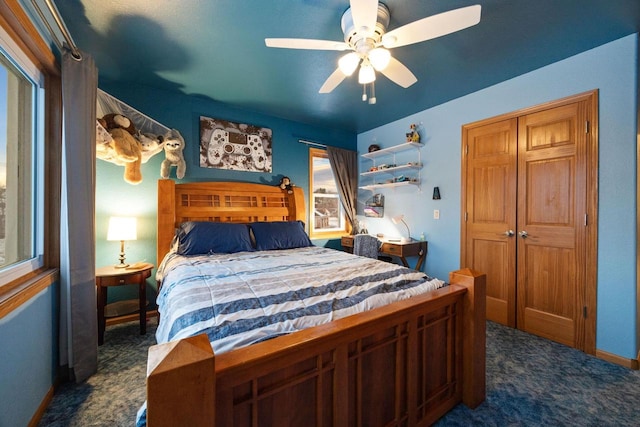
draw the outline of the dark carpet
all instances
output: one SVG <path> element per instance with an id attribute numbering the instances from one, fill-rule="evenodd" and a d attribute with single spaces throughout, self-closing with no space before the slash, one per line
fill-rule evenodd
<path id="1" fill-rule="evenodd" d="M 488 321 L 487 329 L 487 399 L 473 411 L 461 404 L 443 417 L 435 426 L 583 426 L 640 426 L 640 372 L 629 369 L 610 363 L 557 343 Z"/>
<path id="2" fill-rule="evenodd" d="M 438 422 L 438 426 L 640 426 L 640 372 L 631 370 L 600 360 L 573 349 L 526 333 L 489 322 L 487 326 L 487 400 L 473 411 L 460 404 Z M 154 343 L 155 326 L 150 322 L 147 336 L 140 336 L 137 322 L 108 327 L 105 333 L 105 344 L 99 348 L 99 372 L 83 384 L 64 384 L 57 391 L 39 426 L 134 426 L 137 409 L 144 403 L 147 348 Z"/>
<path id="3" fill-rule="evenodd" d="M 137 411 L 146 399 L 145 385 L 147 353 L 150 346 L 156 343 L 155 338 L 156 324 L 154 320 L 147 323 L 147 335 L 140 335 L 139 325 L 137 321 L 108 327 L 105 331 L 104 344 L 98 349 L 98 372 L 83 383 L 64 383 L 57 391 L 38 426 L 134 426 Z"/>

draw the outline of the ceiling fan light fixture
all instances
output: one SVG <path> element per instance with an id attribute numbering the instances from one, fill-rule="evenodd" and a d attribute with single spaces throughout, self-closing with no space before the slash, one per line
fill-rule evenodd
<path id="1" fill-rule="evenodd" d="M 359 72 L 358 79 L 359 84 L 366 84 L 371 83 L 376 80 L 375 72 L 374 68 L 368 63 L 361 65 Z"/>
<path id="2" fill-rule="evenodd" d="M 358 54 L 354 52 L 350 52 L 342 56 L 338 61 L 338 65 L 340 69 L 345 76 L 351 76 L 355 71 L 360 61 L 360 58 Z"/>
<path id="3" fill-rule="evenodd" d="M 396 84 L 406 89 L 418 81 L 416 76 L 403 64 L 391 55 L 388 50 L 437 38 L 479 24 L 481 17 L 481 5 L 477 4 L 452 10 L 413 21 L 387 32 L 391 17 L 389 8 L 379 0 L 349 0 L 350 7 L 342 14 L 341 26 L 344 37 L 344 42 L 325 40 L 293 38 L 265 38 L 265 44 L 269 47 L 294 49 L 350 51 L 338 60 L 338 66 L 320 88 L 319 93 L 330 93 L 346 78 L 352 75 L 359 66 L 358 82 L 363 85 L 363 101 L 369 99 L 372 103 L 376 103 L 375 88 L 371 89 L 371 97 L 367 93 L 367 85 L 376 81 L 376 70 Z"/>
<path id="4" fill-rule="evenodd" d="M 377 71 L 381 71 L 385 69 L 388 65 L 390 61 L 391 55 L 387 49 L 378 47 L 370 51 L 368 56 L 371 64 Z"/>

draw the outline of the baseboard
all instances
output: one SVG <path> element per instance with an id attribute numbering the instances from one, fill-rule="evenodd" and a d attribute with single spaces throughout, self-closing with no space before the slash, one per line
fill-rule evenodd
<path id="1" fill-rule="evenodd" d="M 41 403 L 34 414 L 27 427 L 37 427 L 52 399 L 54 395 L 54 387 L 52 385 L 44 397 Z"/>
<path id="2" fill-rule="evenodd" d="M 629 359 L 604 351 L 600 350 L 596 350 L 596 357 L 621 366 L 631 369 L 636 370 L 640 370 L 640 363 L 638 359 Z"/>
<path id="3" fill-rule="evenodd" d="M 139 320 L 139 314 L 133 312 L 132 314 L 115 317 L 110 318 L 106 318 L 106 325 L 109 326 Z M 158 314 L 157 310 L 151 310 L 146 312 L 146 318 L 148 322 L 151 319 L 157 319 Z"/>

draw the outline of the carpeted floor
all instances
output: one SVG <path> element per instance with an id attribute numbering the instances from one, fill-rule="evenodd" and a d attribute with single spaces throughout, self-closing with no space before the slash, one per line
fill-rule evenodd
<path id="1" fill-rule="evenodd" d="M 487 329 L 487 399 L 473 411 L 463 405 L 458 405 L 438 422 L 436 426 L 559 426 L 640 426 L 640 372 L 618 366 L 585 354 L 577 350 L 510 328 L 488 322 Z"/>
<path id="2" fill-rule="evenodd" d="M 147 323 L 147 335 L 141 336 L 138 321 L 108 327 L 105 332 L 104 343 L 99 349 L 98 372 L 82 384 L 64 383 L 57 391 L 38 426 L 83 426 L 135 426 L 136 412 L 145 400 L 146 361 L 148 348 L 155 343 L 155 320 Z"/>
<path id="3" fill-rule="evenodd" d="M 460 404 L 438 422 L 438 426 L 640 426 L 640 372 L 631 370 L 600 360 L 568 347 L 489 322 L 487 326 L 487 400 L 473 411 Z M 147 348 L 154 343 L 155 327 L 151 323 L 146 336 L 139 336 L 137 322 L 109 327 L 105 334 L 105 344 L 99 349 L 99 371 L 84 384 L 66 384 L 59 388 L 39 426 L 134 426 L 137 410 L 144 401 Z"/>

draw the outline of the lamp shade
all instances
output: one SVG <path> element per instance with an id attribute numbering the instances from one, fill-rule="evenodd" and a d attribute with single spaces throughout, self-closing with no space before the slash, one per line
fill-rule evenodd
<path id="1" fill-rule="evenodd" d="M 392 217 L 392 221 L 394 224 L 398 224 L 402 222 L 404 218 L 404 215 L 400 214 L 402 215 L 399 215 Z"/>
<path id="2" fill-rule="evenodd" d="M 361 84 L 367 84 L 373 82 L 376 78 L 374 69 L 368 62 L 362 64 L 360 68 L 358 82 Z"/>
<path id="3" fill-rule="evenodd" d="M 110 217 L 109 222 L 107 236 L 107 241 L 114 241 L 137 240 L 137 222 L 135 217 Z"/>
<path id="4" fill-rule="evenodd" d="M 369 52 L 369 60 L 371 64 L 376 70 L 381 71 L 385 69 L 388 65 L 390 61 L 391 56 L 390 52 L 386 49 L 382 48 L 375 48 Z"/>
<path id="5" fill-rule="evenodd" d="M 345 76 L 351 76 L 356 69 L 360 61 L 360 58 L 358 54 L 354 52 L 350 52 L 339 59 L 338 64 L 340 69 Z"/>

